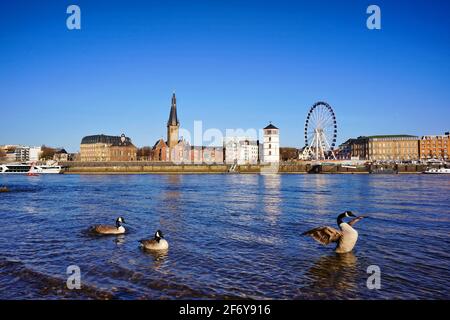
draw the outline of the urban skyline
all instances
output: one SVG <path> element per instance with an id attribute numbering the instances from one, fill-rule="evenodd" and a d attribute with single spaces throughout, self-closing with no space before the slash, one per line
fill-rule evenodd
<path id="1" fill-rule="evenodd" d="M 228 128 L 222 132 L 216 128 L 204 128 L 201 121 L 196 121 L 193 132 L 190 132 L 180 125 L 177 114 L 175 92 L 173 90 L 169 121 L 167 124 L 167 129 L 169 128 L 169 123 L 174 121 L 173 125 L 177 124 L 176 135 L 176 141 L 180 138 L 180 142 L 187 141 L 188 145 L 208 147 L 224 147 L 226 143 L 226 138 L 249 138 L 255 141 L 263 141 L 264 137 L 263 132 L 264 128 Z M 367 138 L 385 136 L 405 136 L 405 134 L 395 134 L 369 135 L 362 134 L 351 137 L 341 138 L 340 143 L 334 146 L 335 151 L 346 147 L 346 145 L 349 141 L 362 138 Z M 134 142 L 132 138 L 127 137 L 138 149 L 143 148 L 148 148 L 155 149 L 160 142 L 169 143 L 172 139 L 168 139 L 171 133 L 167 131 L 167 139 L 162 136 L 155 140 L 156 144 L 151 142 L 144 145 L 139 145 Z M 74 152 L 63 146 L 55 146 L 47 143 L 43 143 L 34 145 L 29 145 L 17 143 L 5 143 L 0 145 L 7 146 L 12 146 L 37 147 L 41 146 L 52 147 L 56 150 L 58 149 L 67 149 L 72 153 L 80 153 L 80 147 Z M 81 146 L 86 138 L 103 136 L 119 138 L 120 134 L 99 132 L 94 134 L 84 135 L 81 139 Z M 427 139 L 428 136 L 432 137 L 437 136 L 448 136 L 448 131 L 432 134 L 406 134 L 406 136 L 416 137 L 418 139 Z M 283 148 L 296 148 L 300 153 L 306 147 L 304 145 L 300 147 L 296 146 L 279 145 Z M 209 138 L 213 139 L 205 141 L 205 135 L 209 136 L 208 131 L 212 129 L 215 134 Z M 198 124 L 202 130 L 200 140 L 198 138 Z M 181 133 L 186 133 L 188 137 L 178 134 L 178 128 L 182 129 Z M 267 122 L 272 126 L 272 121 Z M 125 136 L 124 131 L 120 135 Z M 212 141 L 216 141 L 216 143 L 209 143 Z"/>
<path id="2" fill-rule="evenodd" d="M 7 119 L 22 114 L 21 122 L 4 122 L 0 144 L 48 145 L 65 147 L 70 152 L 78 151 L 80 138 L 88 134 L 120 134 L 124 131 L 139 146 L 145 146 L 165 135 L 165 129 L 158 124 L 166 119 L 167 94 L 175 89 L 179 97 L 179 115 L 183 120 L 182 126 L 192 132 L 194 120 L 202 120 L 205 128 L 259 128 L 270 120 L 282 129 L 281 146 L 303 148 L 303 126 L 308 109 L 317 101 L 325 100 L 335 109 L 339 128 L 336 144 L 361 135 L 391 134 L 434 135 L 448 131 L 450 93 L 446 88 L 449 78 L 449 43 L 442 40 L 450 23 L 445 17 L 447 2 L 438 7 L 423 1 L 415 2 L 413 7 L 407 2 L 378 2 L 382 11 L 383 25 L 381 30 L 367 30 L 366 25 L 366 3 L 335 3 L 327 1 L 313 4 L 285 2 L 245 3 L 239 12 L 233 12 L 233 6 L 218 2 L 190 4 L 175 1 L 165 4 L 139 3 L 126 7 L 124 2 L 92 3 L 79 1 L 83 18 L 81 30 L 68 30 L 65 25 L 66 5 L 47 2 L 35 3 L 19 17 L 7 13 L 20 11 L 17 3 L 2 3 L 0 17 L 3 27 L 0 33 L 5 48 L 0 54 L 0 89 L 3 116 Z"/>
<path id="3" fill-rule="evenodd" d="M 399 134 L 395 135 L 383 135 L 361 136 L 350 138 L 338 146 L 334 144 L 337 130 L 334 110 L 325 102 L 317 102 L 310 110 L 307 117 L 305 131 L 305 147 L 301 149 L 289 147 L 280 147 L 280 133 L 279 128 L 270 123 L 261 130 L 230 130 L 224 134 L 218 130 L 208 131 L 197 125 L 193 134 L 180 129 L 180 121 L 178 116 L 176 95 L 173 91 L 167 125 L 167 137 L 156 140 L 153 146 L 137 146 L 123 133 L 119 135 L 105 135 L 104 133 L 84 136 L 80 142 L 80 152 L 70 154 L 62 148 L 20 146 L 16 145 L 0 145 L 0 162 L 28 161 L 34 162 L 40 160 L 95 162 L 122 162 L 145 161 L 170 162 L 177 164 L 195 163 L 200 164 L 277 164 L 284 161 L 336 160 L 367 161 L 406 161 L 410 163 L 420 161 L 448 161 L 450 153 L 450 137 L 448 131 L 441 135 L 424 135 L 420 136 Z"/>

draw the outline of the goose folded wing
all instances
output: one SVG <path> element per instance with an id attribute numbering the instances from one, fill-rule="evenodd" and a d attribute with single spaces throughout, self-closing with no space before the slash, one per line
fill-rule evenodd
<path id="1" fill-rule="evenodd" d="M 366 216 L 359 216 L 353 219 L 348 222 L 349 225 L 352 226 L 356 223 L 364 218 L 368 217 Z"/>
<path id="2" fill-rule="evenodd" d="M 319 227 L 308 231 L 302 234 L 310 236 L 320 243 L 324 245 L 328 245 L 332 242 L 337 242 L 343 234 L 341 232 L 331 227 L 326 226 L 322 227 Z"/>
<path id="3" fill-rule="evenodd" d="M 97 225 L 93 227 L 93 230 L 100 233 L 102 232 L 106 232 L 111 230 L 112 228 L 113 230 L 113 227 L 105 225 Z"/>
<path id="4" fill-rule="evenodd" d="M 150 245 L 155 242 L 157 242 L 153 239 L 143 239 L 139 240 L 140 243 L 145 246 Z"/>

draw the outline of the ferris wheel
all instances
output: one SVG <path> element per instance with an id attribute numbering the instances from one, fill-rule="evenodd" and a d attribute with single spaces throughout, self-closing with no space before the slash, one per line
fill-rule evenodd
<path id="1" fill-rule="evenodd" d="M 337 133 L 337 125 L 335 113 L 331 106 L 325 102 L 317 102 L 309 110 L 305 123 L 305 132 L 304 130 L 305 146 L 301 158 L 305 160 L 315 160 L 336 159 L 335 155 L 333 151 L 336 143 Z"/>

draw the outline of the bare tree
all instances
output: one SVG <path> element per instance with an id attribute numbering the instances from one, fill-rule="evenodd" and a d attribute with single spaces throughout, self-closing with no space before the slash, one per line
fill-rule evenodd
<path id="1" fill-rule="evenodd" d="M 46 160 L 52 160 L 54 155 L 56 151 L 56 149 L 54 148 L 48 147 L 44 145 L 41 148 L 41 159 Z"/>
<path id="2" fill-rule="evenodd" d="M 299 150 L 295 148 L 291 148 L 281 147 L 280 150 L 280 160 L 283 161 L 287 161 L 294 160 L 298 159 L 299 155 Z"/>
<path id="3" fill-rule="evenodd" d="M 137 152 L 137 156 L 138 160 L 151 160 L 152 154 L 152 148 L 147 146 L 145 146 L 141 148 L 138 148 Z"/>

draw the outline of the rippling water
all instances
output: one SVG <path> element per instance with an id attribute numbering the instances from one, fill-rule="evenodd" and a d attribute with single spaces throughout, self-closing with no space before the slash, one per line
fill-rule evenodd
<path id="1" fill-rule="evenodd" d="M 372 299 L 405 298 L 450 299 L 450 176 L 441 175 L 241 175 L 50 175 L 35 177 L 0 175 L 0 185 L 7 185 L 12 192 L 0 194 L 0 210 L 2 217 L 0 228 L 0 299 L 54 299 L 61 298 L 102 299 L 171 299 L 184 298 L 205 299 L 228 298 L 297 299 Z M 337 214 L 348 209 L 371 217 L 356 224 L 360 236 L 355 251 L 344 255 L 334 254 L 332 246 L 324 247 L 309 238 L 302 237 L 301 233 L 316 226 L 327 225 L 335 227 Z M 85 232 L 91 224 L 113 223 L 120 214 L 128 223 L 128 234 L 116 237 L 95 237 Z M 158 255 L 145 252 L 138 248 L 138 239 L 152 236 L 157 228 L 162 229 L 170 245 L 169 251 Z M 82 275 L 82 290 L 66 290 L 66 268 L 70 265 L 79 265 Z M 369 290 L 366 285 L 368 265 L 378 265 L 381 270 L 381 290 Z"/>

